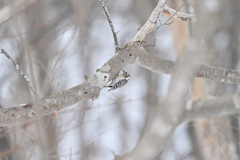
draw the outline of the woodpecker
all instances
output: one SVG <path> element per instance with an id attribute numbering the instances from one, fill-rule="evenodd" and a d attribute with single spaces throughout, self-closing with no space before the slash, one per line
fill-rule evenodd
<path id="1" fill-rule="evenodd" d="M 123 69 L 123 74 L 118 75 L 117 77 L 113 79 L 110 83 L 105 86 L 106 87 L 110 87 L 110 89 L 108 91 L 114 90 L 122 87 L 128 82 L 130 78 L 130 75 L 127 71 L 126 73 Z"/>

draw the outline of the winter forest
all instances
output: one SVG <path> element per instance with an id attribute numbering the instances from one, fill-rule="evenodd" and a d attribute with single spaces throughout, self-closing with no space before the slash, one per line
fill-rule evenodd
<path id="1" fill-rule="evenodd" d="M 240 160 L 240 135 L 239 128 L 240 96 L 239 92 L 240 76 L 240 0 L 80 0 L 0 0 L 0 160 Z M 118 88 L 109 91 L 109 84 L 114 84 Z M 130 75 L 129 80 L 124 77 L 123 70 Z M 124 81 L 119 81 L 120 76 Z"/>

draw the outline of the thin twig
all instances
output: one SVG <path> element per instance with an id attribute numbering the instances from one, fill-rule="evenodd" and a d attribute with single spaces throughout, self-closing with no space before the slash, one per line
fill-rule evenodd
<path id="1" fill-rule="evenodd" d="M 175 12 L 177 11 L 173 9 L 167 6 L 166 6 L 163 11 L 162 13 L 170 16 L 173 15 L 175 16 L 172 16 L 179 20 L 187 22 L 196 22 L 197 20 L 197 19 L 196 15 L 192 14 L 188 14 L 180 12 Z M 187 3 L 189 2 L 184 2 Z"/>
<path id="2" fill-rule="evenodd" d="M 183 8 L 183 6 L 185 6 L 188 3 L 188 1 L 185 1 L 178 9 L 178 10 L 176 10 L 176 12 L 165 23 L 162 24 L 160 23 L 160 25 L 156 28 L 156 30 L 159 29 L 161 26 L 168 25 L 172 24 L 174 21 L 170 22 L 169 21 Z M 169 22 L 169 23 L 168 22 Z"/>
<path id="3" fill-rule="evenodd" d="M 0 47 L 1 52 L 0 53 L 3 53 L 12 63 L 15 67 L 17 71 L 18 70 L 20 73 L 20 74 L 25 80 L 29 86 L 32 91 L 34 95 L 37 95 L 37 93 L 32 84 L 31 83 L 30 79 L 28 77 L 21 68 L 11 57 L 4 49 Z"/>
<path id="4" fill-rule="evenodd" d="M 14 14 L 12 14 L 12 11 L 15 10 L 21 6 L 26 3 L 26 0 L 21 0 L 23 1 L 15 1 L 17 2 L 12 5 L 13 7 L 14 5 L 14 9 L 10 8 L 11 7 L 6 7 L 2 9 L 1 10 L 0 16 L 0 20 L 2 20 L 4 21 L 0 21 L 0 27 L 1 29 L 2 25 L 16 16 L 18 16 L 20 14 L 25 12 L 31 8 L 41 0 L 37 0 L 28 6 L 24 9 L 21 10 Z M 4 18 L 5 20 L 3 20 Z"/>
<path id="5" fill-rule="evenodd" d="M 112 32 L 114 40 L 115 46 L 115 52 L 116 52 L 120 49 L 118 43 L 117 35 L 114 28 L 112 21 L 110 17 L 110 15 L 106 6 L 105 7 L 105 2 L 104 2 L 101 0 L 99 0 L 101 3 L 106 16 Z"/>

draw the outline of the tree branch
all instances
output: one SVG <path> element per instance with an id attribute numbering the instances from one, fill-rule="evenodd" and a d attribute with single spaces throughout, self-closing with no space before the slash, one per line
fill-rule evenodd
<path id="1" fill-rule="evenodd" d="M 98 98 L 100 94 L 100 91 L 106 84 L 108 82 L 117 76 L 119 71 L 123 69 L 125 66 L 133 61 L 135 48 L 139 46 L 133 44 L 129 44 L 124 50 L 120 50 L 99 69 L 97 69 L 96 73 L 92 78 L 88 77 L 86 81 L 82 84 L 74 87 L 70 89 L 57 94 L 53 95 L 48 98 L 43 98 L 38 101 L 31 103 L 27 104 L 23 104 L 18 107 L 4 108 L 0 108 L 0 127 L 14 125 L 28 122 L 40 117 L 56 112 L 62 109 L 73 105 L 83 100 L 87 100 L 89 99 L 93 100 Z"/>
<path id="2" fill-rule="evenodd" d="M 195 101 L 189 101 L 185 108 L 185 113 L 183 117 L 181 118 L 183 119 L 182 121 L 194 120 L 195 119 L 212 117 L 229 115 L 240 112 L 240 93 L 236 93 L 238 94 L 227 95 L 219 97 L 210 97 L 203 99 Z"/>
<path id="3" fill-rule="evenodd" d="M 139 30 L 134 38 L 131 43 L 127 44 L 124 48 L 120 50 L 108 61 L 99 69 L 97 70 L 95 75 L 84 83 L 62 92 L 45 99 L 41 99 L 36 102 L 30 103 L 26 105 L 20 105 L 20 107 L 15 107 L 0 109 L 0 126 L 8 126 L 28 122 L 37 118 L 60 110 L 63 108 L 73 105 L 82 100 L 92 99 L 93 100 L 99 98 L 100 90 L 104 87 L 106 83 L 114 78 L 118 75 L 119 71 L 123 69 L 127 64 L 135 62 L 140 65 L 153 71 L 160 71 L 160 73 L 173 74 L 176 70 L 177 64 L 171 61 L 164 60 L 154 57 L 150 56 L 141 45 L 139 41 L 141 42 L 152 29 L 163 8 L 165 7 L 167 0 L 159 0 L 157 7 L 153 11 L 149 19 L 143 27 Z M 158 59 L 158 66 L 154 63 L 149 63 L 153 59 Z M 200 72 L 199 77 L 210 77 L 204 74 L 205 72 Z M 147 57 L 146 61 L 142 60 Z"/>
<path id="4" fill-rule="evenodd" d="M 196 15 L 183 13 L 181 12 L 175 11 L 177 10 L 172 9 L 167 6 L 163 9 L 163 13 L 167 15 L 172 17 L 172 16 L 179 20 L 189 22 L 196 22 L 197 20 L 197 19 Z"/>
<path id="5" fill-rule="evenodd" d="M 129 153 L 125 154 L 121 157 L 115 157 L 116 160 L 138 159 L 145 160 L 152 159 L 156 159 L 163 150 L 164 147 L 169 138 L 172 134 L 177 126 L 181 123 L 181 118 L 184 113 L 184 107 L 186 103 L 185 99 L 186 95 L 186 91 L 188 87 L 188 85 L 191 81 L 194 75 L 191 68 L 192 68 L 196 52 L 194 52 L 196 44 L 195 40 L 189 40 L 190 45 L 188 46 L 187 51 L 183 58 L 183 63 L 179 64 L 179 65 L 175 72 L 176 76 L 171 83 L 167 96 L 164 98 L 163 103 L 157 106 L 157 110 L 155 112 L 154 117 L 148 129 L 144 134 L 141 139 L 138 145 Z"/>
<path id="6" fill-rule="evenodd" d="M 240 84 L 240 72 L 237 71 L 203 65 L 196 65 L 187 69 L 188 81 L 183 81 L 185 73 L 181 72 L 177 72 L 180 66 L 184 66 L 184 63 L 178 63 L 160 58 L 152 55 L 145 51 L 145 50 L 141 45 L 141 43 L 148 33 L 151 32 L 160 14 L 164 8 L 167 1 L 160 0 L 158 4 L 145 24 L 137 33 L 133 40 L 122 49 L 118 50 L 116 54 L 104 64 L 101 68 L 97 70 L 93 78 L 88 77 L 84 83 L 62 92 L 51 96 L 47 98 L 43 98 L 35 102 L 18 106 L 20 107 L 15 107 L 0 109 L 0 126 L 7 126 L 25 123 L 41 117 L 45 115 L 53 113 L 77 103 L 83 100 L 94 100 L 99 98 L 101 89 L 111 80 L 118 75 L 119 71 L 123 69 L 128 64 L 135 63 L 154 72 L 155 72 L 173 75 L 181 77 L 180 81 L 187 85 L 191 76 L 211 79 L 220 82 Z M 183 109 L 184 103 L 182 97 L 179 93 L 183 91 L 182 85 L 176 84 L 177 92 L 170 91 L 169 95 L 173 95 L 175 97 L 179 95 L 178 101 L 173 103 L 172 99 L 166 99 L 163 105 L 163 109 L 158 112 L 150 127 L 151 131 L 149 134 L 144 135 L 145 137 L 137 147 L 139 148 L 131 153 L 130 157 L 139 156 L 139 151 L 144 151 L 140 154 L 156 155 L 156 150 L 161 150 L 167 139 L 181 121 L 191 119 L 194 114 L 198 117 L 205 116 L 212 116 L 209 114 L 202 114 L 197 115 L 198 111 L 205 107 L 199 107 L 204 105 L 209 104 L 208 110 L 212 113 L 218 108 L 212 103 L 216 102 L 220 104 L 229 104 L 235 106 L 235 110 L 232 106 L 229 112 L 223 112 L 226 114 L 238 111 L 239 105 L 239 96 L 222 98 L 222 102 L 215 98 L 214 101 L 208 99 L 193 103 L 197 107 L 187 108 Z M 165 132 L 156 133 L 156 128 Z M 178 109 L 178 105 L 180 106 L 180 112 L 173 113 Z M 218 114 L 222 114 L 219 108 Z M 211 110 L 211 106 L 216 107 Z M 147 147 L 150 150 L 146 150 L 146 145 Z M 224 107 L 223 110 L 228 111 Z"/>
<path id="7" fill-rule="evenodd" d="M 0 28 L 1 28 L 3 24 L 11 19 L 15 16 L 20 14 L 21 13 L 25 12 L 27 10 L 32 7 L 40 1 L 41 0 L 36 0 L 36 1 L 32 3 L 28 1 L 24 0 L 19 0 L 12 4 L 12 7 L 7 6 L 2 9 L 1 8 L 0 16 L 0 20 L 4 20 L 2 21 L 0 21 Z M 16 11 L 23 5 L 27 5 L 25 4 L 30 5 L 25 8 L 19 11 Z"/>
<path id="8" fill-rule="evenodd" d="M 155 25 L 157 20 L 163 9 L 166 4 L 167 0 L 159 0 L 159 1 L 155 9 L 154 9 L 146 23 L 141 27 L 133 39 L 132 42 L 142 42 L 147 35 L 148 34 L 151 32 Z"/>
<path id="9" fill-rule="evenodd" d="M 196 15 L 181 13 L 183 12 L 179 12 L 168 7 L 166 4 L 168 0 L 159 0 L 158 4 L 157 5 L 151 14 L 148 20 L 139 30 L 135 36 L 132 41 L 133 42 L 137 41 L 138 42 L 142 42 L 147 35 L 152 31 L 158 19 L 160 14 L 163 13 L 170 16 L 170 17 L 172 16 L 180 20 L 190 22 L 196 22 L 197 18 L 196 19 Z"/>
<path id="10" fill-rule="evenodd" d="M 3 48 L 2 49 L 0 45 L 0 49 L 1 51 L 0 53 L 4 54 L 11 62 L 13 64 L 17 71 L 19 71 L 21 76 L 24 78 L 28 85 L 31 90 L 36 97 L 37 95 L 37 93 L 31 82 L 29 78 L 22 69 L 11 57 Z"/>
<path id="11" fill-rule="evenodd" d="M 157 57 L 149 53 L 145 50 L 139 48 L 137 52 L 138 53 L 134 59 L 136 59 L 134 62 L 140 66 L 150 70 L 154 72 L 166 74 L 175 75 L 177 70 L 179 67 L 181 63 L 177 63 L 173 61 L 169 60 L 166 60 L 159 57 Z M 233 84 L 240 84 L 240 72 L 236 70 L 227 69 L 218 67 L 204 65 L 202 64 L 198 64 L 194 66 L 193 67 L 194 77 L 210 79 L 219 82 L 221 82 Z"/>
<path id="12" fill-rule="evenodd" d="M 39 100 L 38 102 L 31 103 L 22 107 L 15 107 L 0 109 L 0 126 L 8 126 L 28 122 L 42 116 L 56 112 L 64 108 L 68 107 L 77 103 L 83 100 L 93 99 L 92 100 L 99 98 L 100 91 L 105 85 L 109 81 L 113 79 L 127 64 L 134 63 L 151 71 L 165 74 L 176 75 L 177 71 L 181 64 L 168 60 L 163 59 L 150 54 L 142 47 L 140 43 L 135 42 L 127 44 L 124 49 L 120 50 L 99 69 L 97 69 L 96 73 L 92 78 L 88 77 L 87 81 L 84 83 L 62 92 L 58 94 L 53 95 L 48 98 Z M 231 70 L 227 69 L 199 64 L 200 65 L 195 65 L 192 69 L 193 75 L 196 77 L 205 78 L 225 83 L 240 84 L 240 72 L 235 70 Z M 37 114 L 29 117 L 29 109 L 31 112 Z"/>
<path id="13" fill-rule="evenodd" d="M 115 46 L 115 53 L 120 49 L 118 43 L 117 35 L 114 28 L 112 20 L 111 20 L 109 12 L 105 4 L 106 3 L 101 0 L 99 0 L 102 5 L 104 11 L 109 24 L 113 35 Z"/>

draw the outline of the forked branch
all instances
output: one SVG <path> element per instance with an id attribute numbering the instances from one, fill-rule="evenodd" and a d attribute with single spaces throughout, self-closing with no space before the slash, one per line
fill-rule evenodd
<path id="1" fill-rule="evenodd" d="M 151 32 L 156 24 L 157 20 L 159 17 L 161 13 L 163 13 L 169 15 L 170 17 L 172 16 L 183 21 L 191 22 L 195 22 L 197 20 L 195 15 L 182 13 L 177 11 L 170 8 L 166 5 L 167 0 L 159 0 L 158 4 L 153 11 L 148 19 L 148 21 L 142 26 L 133 39 L 132 42 L 142 42 L 147 35 Z"/>
<path id="2" fill-rule="evenodd" d="M 161 20 L 157 19 L 160 21 L 160 25 L 157 27 L 156 28 L 154 32 L 154 36 L 153 34 L 154 37 L 154 41 L 153 44 L 146 45 L 143 47 L 155 47 L 156 41 L 156 36 L 157 30 L 161 27 L 165 25 L 169 25 L 173 23 L 174 21 L 174 20 L 170 22 L 169 22 L 181 9 L 187 2 L 186 2 L 180 6 L 178 10 L 174 11 L 176 12 L 170 16 L 171 17 L 167 19 L 165 23 L 163 23 L 162 25 Z M 165 13 L 163 12 L 167 10 L 165 9 L 163 9 L 162 13 Z M 167 6 L 164 8 L 169 8 Z M 167 1 L 166 2 L 164 6 L 166 5 Z"/>

